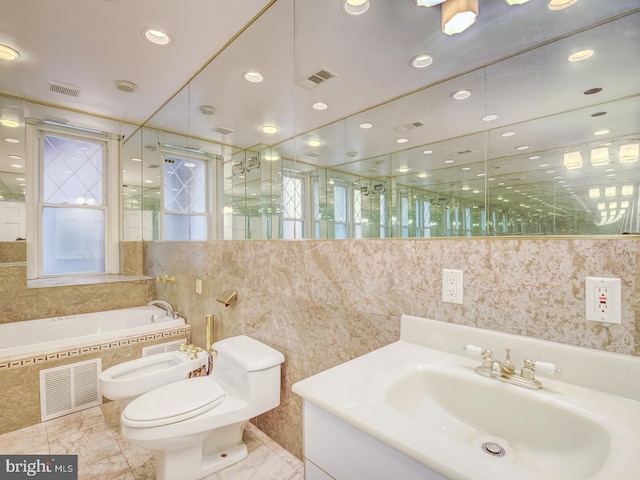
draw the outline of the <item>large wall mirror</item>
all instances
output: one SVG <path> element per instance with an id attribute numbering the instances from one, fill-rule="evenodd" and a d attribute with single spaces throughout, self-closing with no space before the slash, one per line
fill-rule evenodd
<path id="1" fill-rule="evenodd" d="M 633 1 L 605 2 L 582 0 L 564 11 L 550 11 L 545 0 L 512 7 L 501 1 L 481 2 L 478 23 L 462 34 L 450 36 L 441 33 L 440 9 L 417 7 L 415 2 L 370 1 L 370 8 L 363 15 L 347 15 L 338 2 L 278 0 L 221 52 L 142 128 L 130 158 L 142 158 L 141 173 L 164 166 L 164 186 L 154 186 L 152 178 L 139 178 L 134 188 L 147 196 L 128 206 L 142 214 L 140 238 L 175 239 L 367 238 L 511 235 L 592 235 L 640 232 L 638 205 L 640 124 L 640 62 L 634 50 L 640 42 L 638 4 Z M 171 159 L 197 165 L 200 159 L 208 172 L 205 180 L 179 184 L 193 201 L 205 181 L 214 225 L 205 226 L 197 214 L 204 207 L 187 202 L 171 207 L 167 175 L 180 176 L 166 164 Z M 425 53 L 432 57 L 424 69 L 410 66 L 412 57 Z M 262 73 L 262 82 L 248 81 L 242 75 L 248 72 Z M 187 217 L 172 223 L 165 219 L 178 209 Z"/>

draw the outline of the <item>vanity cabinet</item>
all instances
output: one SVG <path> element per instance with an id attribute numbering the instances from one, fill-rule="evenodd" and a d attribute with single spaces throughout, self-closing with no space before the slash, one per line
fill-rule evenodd
<path id="1" fill-rule="evenodd" d="M 446 478 L 388 445 L 372 437 L 364 432 L 308 401 L 304 401 L 304 436 L 305 480 L 351 480 L 356 479 L 379 480 L 399 479 L 406 480 L 446 480 Z"/>

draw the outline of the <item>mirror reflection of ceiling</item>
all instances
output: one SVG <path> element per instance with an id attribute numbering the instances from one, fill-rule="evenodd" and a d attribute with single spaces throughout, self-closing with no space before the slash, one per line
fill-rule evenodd
<path id="1" fill-rule="evenodd" d="M 573 149 L 582 150 L 586 166 L 591 148 L 610 141 L 612 157 L 621 145 L 635 139 L 640 131 L 639 88 L 640 0 L 578 0 L 564 10 L 550 11 L 547 0 L 534 0 L 512 7 L 503 0 L 480 0 L 478 21 L 462 34 L 448 36 L 441 32 L 441 6 L 419 8 L 414 0 L 370 0 L 369 10 L 355 17 L 342 12 L 341 1 L 291 0 L 236 2 L 204 2 L 176 12 L 170 1 L 141 0 L 124 8 L 121 0 L 90 2 L 63 0 L 65 7 L 86 13 L 85 21 L 46 22 L 61 16 L 59 4 L 35 7 L 14 1 L 3 15 L 0 43 L 16 45 L 23 57 L 0 75 L 0 93 L 153 127 L 161 132 L 138 131 L 140 148 L 130 156 L 138 158 L 159 144 L 184 143 L 180 136 L 189 136 L 188 145 L 228 159 L 234 151 L 262 144 L 279 146 L 284 157 L 297 161 L 299 168 L 333 167 L 350 174 L 373 177 L 394 176 L 402 184 L 438 191 L 474 195 L 470 182 L 480 182 L 482 199 L 502 195 L 500 188 L 515 190 L 532 182 L 553 184 L 553 169 L 564 169 L 563 154 Z M 575 185 L 567 199 L 575 198 L 577 189 L 607 182 L 609 172 L 585 169 L 570 171 Z M 139 32 L 150 24 L 169 29 L 174 40 L 167 48 L 146 45 Z M 46 90 L 49 79 L 81 87 L 81 94 L 74 100 Z M 136 93 L 122 93 L 112 86 L 115 79 L 126 79 L 138 85 Z M 411 58 L 427 52 L 434 61 L 422 70 L 410 66 Z M 307 79 L 320 70 L 333 72 L 334 77 L 316 86 Z M 568 62 L 569 55 L 589 48 L 595 53 L 583 62 Z M 247 83 L 241 74 L 255 69 L 265 77 L 262 83 Z M 461 89 L 471 90 L 470 98 L 455 101 L 450 94 Z M 637 178 L 636 163 L 619 175 Z M 262 132 L 264 124 L 278 128 L 274 135 Z M 315 111 L 313 104 L 323 101 L 329 108 Z M 583 94 L 592 88 L 603 88 L 598 94 Z M 203 115 L 200 105 L 216 109 Z M 557 186 L 547 189 L 560 199 Z M 319 140 L 319 146 L 309 146 L 309 139 Z M 361 129 L 363 122 L 371 123 L 373 128 Z M 114 24 L 118 25 L 118 35 L 112 36 Z M 23 114 L 20 104 L 12 109 Z M 595 138 L 598 130 L 609 132 Z M 486 115 L 498 116 L 485 122 Z"/>

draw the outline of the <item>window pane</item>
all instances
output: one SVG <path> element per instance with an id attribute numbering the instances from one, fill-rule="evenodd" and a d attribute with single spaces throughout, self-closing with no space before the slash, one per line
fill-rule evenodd
<path id="1" fill-rule="evenodd" d="M 288 176 L 284 176 L 283 181 L 283 190 L 282 194 L 283 210 L 283 219 L 303 219 L 303 212 L 302 203 L 303 193 L 302 186 L 303 188 L 302 179 Z"/>
<path id="2" fill-rule="evenodd" d="M 101 209 L 79 208 L 43 207 L 43 274 L 48 275 L 92 273 L 105 273 L 105 258 L 104 254 L 105 238 L 104 218 L 106 213 Z"/>
<path id="3" fill-rule="evenodd" d="M 346 188 L 343 186 L 334 185 L 334 221 L 342 223 L 346 222 L 346 214 L 347 210 L 346 199 Z"/>
<path id="4" fill-rule="evenodd" d="M 185 240 L 207 240 L 206 229 L 206 216 L 187 215 L 181 214 L 165 214 L 164 219 L 164 226 L 165 232 L 164 239 L 172 241 Z"/>
<path id="5" fill-rule="evenodd" d="M 164 164 L 165 184 L 165 209 L 170 211 L 206 213 L 206 174 L 205 163 L 199 160 L 174 158 L 167 157 Z"/>
<path id="6" fill-rule="evenodd" d="M 103 144 L 87 140 L 45 135 L 43 150 L 43 199 L 45 203 L 103 205 Z"/>

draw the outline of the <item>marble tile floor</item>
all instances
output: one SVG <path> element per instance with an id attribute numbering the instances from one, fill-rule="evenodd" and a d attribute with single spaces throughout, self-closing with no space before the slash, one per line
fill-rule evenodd
<path id="1" fill-rule="evenodd" d="M 100 406 L 81 411 L 8 433 L 0 435 L 0 454 L 78 454 L 78 480 L 151 480 L 155 478 L 153 454 L 130 444 L 119 433 L 119 411 L 115 402 L 110 402 Z M 245 429 L 244 438 L 249 451 L 248 457 L 242 461 L 207 477 L 206 480 L 303 480 L 303 463 L 276 443 L 256 427 L 249 423 Z"/>

